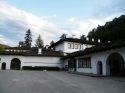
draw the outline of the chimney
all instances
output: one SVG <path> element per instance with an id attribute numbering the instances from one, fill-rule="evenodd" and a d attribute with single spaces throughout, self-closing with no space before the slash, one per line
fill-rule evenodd
<path id="1" fill-rule="evenodd" d="M 38 54 L 42 54 L 42 48 L 38 48 Z"/>

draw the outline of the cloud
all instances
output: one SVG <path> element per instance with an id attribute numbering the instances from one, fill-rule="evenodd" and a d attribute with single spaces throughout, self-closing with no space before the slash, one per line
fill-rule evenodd
<path id="1" fill-rule="evenodd" d="M 96 1 L 98 5 L 94 6 L 97 7 L 94 9 L 96 9 L 94 14 L 93 12 L 93 16 L 99 17 L 103 17 L 115 14 L 120 13 L 125 13 L 125 7 L 124 3 L 125 5 L 125 0 L 94 0 Z"/>
<path id="2" fill-rule="evenodd" d="M 27 12 L 23 10 L 18 9 L 4 2 L 1 2 L 0 5 L 0 16 L 1 14 L 0 21 L 0 32 L 1 32 L 0 34 L 6 33 L 8 36 L 12 41 L 15 40 L 18 42 L 19 40 L 23 40 L 25 32 L 30 28 L 32 32 L 33 36 L 33 42 L 34 44 L 36 37 L 37 39 L 38 34 L 41 34 L 42 37 L 45 42 L 45 44 L 48 44 L 53 38 L 53 37 L 57 35 L 57 36 L 62 34 L 64 32 L 68 32 L 60 28 L 55 24 L 53 22 L 49 21 L 50 20 L 46 17 L 37 16 L 31 13 Z M 56 17 L 56 14 L 54 14 L 53 17 Z M 11 35 L 14 35 L 12 36 L 8 35 L 8 34 L 10 34 L 11 32 Z M 5 41 L 7 39 L 5 39 L 3 40 Z M 11 44 L 12 46 L 15 44 Z M 3 42 L 4 44 L 6 42 Z M 2 43 L 1 41 L 0 43 Z M 6 41 L 7 42 L 9 41 Z"/>
<path id="3" fill-rule="evenodd" d="M 104 13 L 103 13 L 99 15 L 103 15 L 103 14 L 106 16 L 102 16 L 100 17 L 96 15 L 94 15 L 91 17 L 82 20 L 76 17 L 71 17 L 68 19 L 67 19 L 65 24 L 68 26 L 64 27 L 61 27 L 58 25 L 49 20 L 51 18 L 55 18 L 56 20 L 57 15 L 55 14 L 52 15 L 52 17 L 48 16 L 36 16 L 36 15 L 23 10 L 17 8 L 6 3 L 7 2 L 0 1 L 0 43 L 8 44 L 9 45 L 13 46 L 17 46 L 18 42 L 24 40 L 25 32 L 30 28 L 32 32 L 33 36 L 33 45 L 35 41 L 35 40 L 40 33 L 45 44 L 50 44 L 48 43 L 52 40 L 58 40 L 61 34 L 64 33 L 68 34 L 69 36 L 76 35 L 76 37 L 78 37 L 83 34 L 85 35 L 94 28 L 95 28 L 99 25 L 105 25 L 103 24 L 107 21 L 111 21 L 114 17 L 117 17 L 124 13 L 124 11 L 120 11 L 120 8 L 117 8 L 117 12 L 113 12 L 106 15 L 105 14 L 105 13 L 108 13 L 105 10 Z M 121 3 L 117 3 L 117 7 L 119 4 Z M 124 8 L 121 5 L 122 9 Z M 101 0 L 100 1 L 101 3 Z"/>
<path id="4" fill-rule="evenodd" d="M 74 34 L 78 37 L 83 34 L 86 35 L 87 35 L 89 31 L 90 31 L 94 28 L 97 28 L 99 24 L 100 25 L 104 25 L 106 22 L 111 21 L 112 21 L 112 19 L 116 18 L 114 17 L 118 17 L 123 14 L 125 14 L 123 12 L 119 12 L 117 13 L 111 14 L 107 16 L 98 18 L 99 17 L 91 17 L 85 20 L 81 20 L 75 17 L 72 17 L 67 20 L 67 22 L 72 25 L 73 25 L 74 28 L 69 30 L 72 30 L 70 31 L 75 33 Z"/>

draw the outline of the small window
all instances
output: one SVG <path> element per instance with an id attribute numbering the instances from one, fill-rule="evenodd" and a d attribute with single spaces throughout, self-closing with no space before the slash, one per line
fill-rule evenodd
<path id="1" fill-rule="evenodd" d="M 74 45 L 75 44 L 71 43 L 71 48 L 74 49 Z"/>
<path id="2" fill-rule="evenodd" d="M 71 46 L 71 43 L 68 43 L 68 47 L 70 50 Z"/>
<path id="3" fill-rule="evenodd" d="M 78 67 L 81 68 L 91 68 L 91 58 L 89 57 L 87 58 L 82 58 L 78 59 Z"/>
<path id="4" fill-rule="evenodd" d="M 76 46 L 73 48 L 78 49 L 78 44 L 73 44 Z"/>
<path id="5" fill-rule="evenodd" d="M 83 47 L 84 46 L 80 45 L 80 49 L 83 49 Z"/>

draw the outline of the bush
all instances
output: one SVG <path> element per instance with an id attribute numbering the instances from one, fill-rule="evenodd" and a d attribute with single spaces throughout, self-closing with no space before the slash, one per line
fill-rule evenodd
<path id="1" fill-rule="evenodd" d="M 59 71 L 61 69 L 58 67 L 52 67 L 40 66 L 34 66 L 36 67 L 28 66 L 23 66 L 22 69 L 25 70 L 41 70 L 54 71 Z"/>

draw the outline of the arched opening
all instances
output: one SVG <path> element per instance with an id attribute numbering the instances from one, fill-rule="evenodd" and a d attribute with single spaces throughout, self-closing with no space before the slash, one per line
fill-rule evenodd
<path id="1" fill-rule="evenodd" d="M 2 64 L 2 70 L 5 70 L 6 68 L 6 63 L 4 61 Z"/>
<path id="2" fill-rule="evenodd" d="M 98 61 L 97 66 L 97 74 L 99 75 L 103 75 L 103 65 L 101 61 Z"/>
<path id="3" fill-rule="evenodd" d="M 15 58 L 11 60 L 11 62 L 10 69 L 15 70 L 20 70 L 21 65 L 21 61 L 17 58 Z"/>
<path id="4" fill-rule="evenodd" d="M 118 53 L 113 53 L 110 55 L 109 56 L 107 59 L 107 74 L 112 76 L 125 75 L 125 72 L 124 61 L 123 57 Z"/>
<path id="5" fill-rule="evenodd" d="M 74 71 L 75 73 L 77 68 L 76 65 L 76 59 L 71 58 L 71 59 L 68 60 L 68 69 Z"/>

